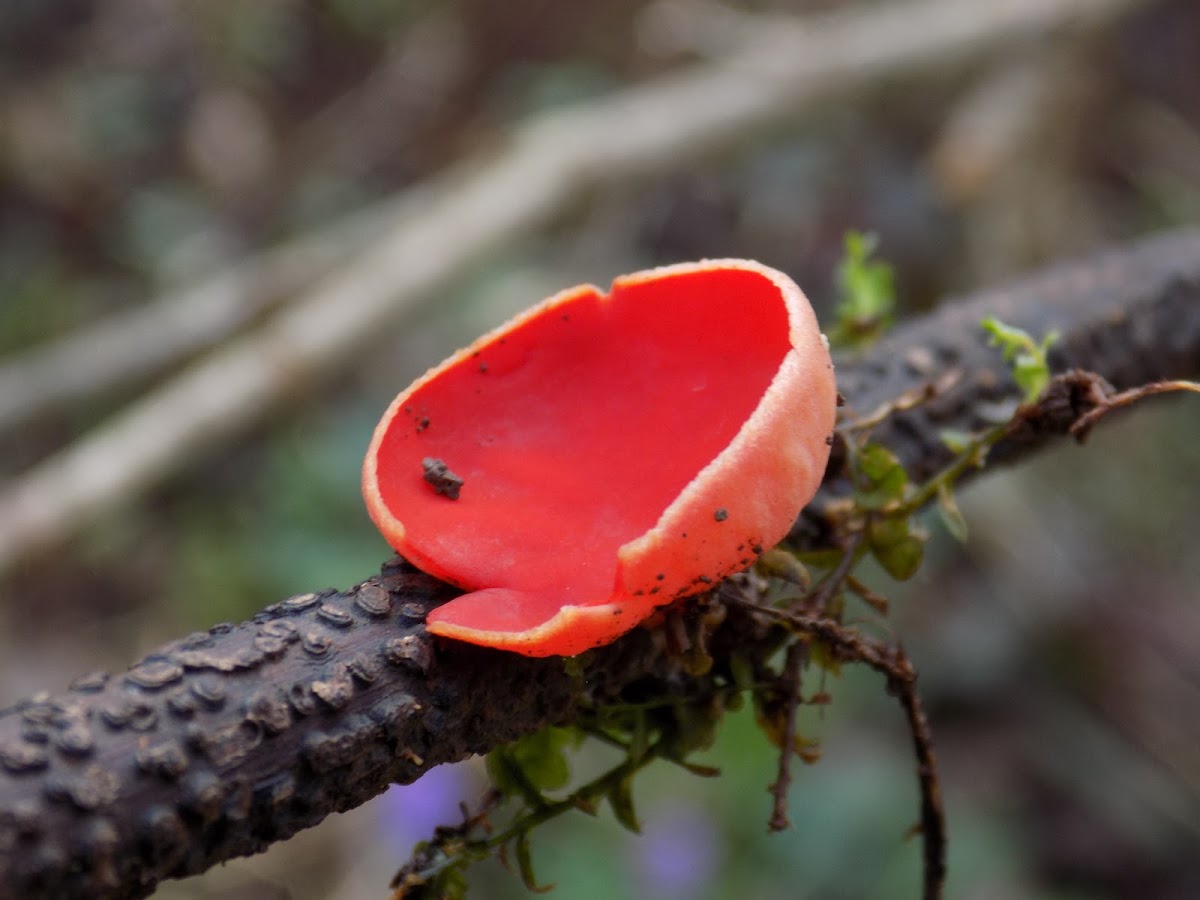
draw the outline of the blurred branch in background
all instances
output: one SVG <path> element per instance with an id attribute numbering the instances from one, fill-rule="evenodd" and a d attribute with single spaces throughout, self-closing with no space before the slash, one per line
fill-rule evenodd
<path id="1" fill-rule="evenodd" d="M 322 230 L 230 266 L 196 286 L 171 291 L 141 306 L 72 333 L 58 341 L 0 360 L 0 431 L 18 426 L 30 418 L 143 381 L 213 347 L 251 325 L 299 293 L 350 257 L 358 246 L 373 239 L 411 211 L 417 196 L 406 196 L 350 216 Z"/>
<path id="2" fill-rule="evenodd" d="M 704 64 L 677 71 L 582 106 L 544 114 L 517 129 L 501 152 L 458 165 L 422 189 L 421 202 L 309 291 L 302 292 L 260 328 L 213 351 L 73 445 L 30 470 L 0 495 L 0 573 L 22 558 L 58 544 L 251 426 L 284 398 L 299 396 L 305 386 L 351 364 L 357 351 L 410 309 L 443 291 L 477 263 L 546 224 L 575 200 L 601 188 L 677 171 L 683 165 L 745 142 L 767 127 L 796 120 L 809 105 L 887 79 L 961 65 L 1006 48 L 1105 24 L 1138 0 L 1028 0 L 968 5 L 954 0 L 927 1 L 865 8 L 801 20 L 739 18 L 729 46 Z M 337 252 L 337 241 L 309 259 L 316 270 L 320 254 Z M 700 5 L 693 11 L 699 21 L 714 8 Z M 199 339 L 176 351 L 195 353 Z M 224 333 L 237 324 L 227 318 Z"/>

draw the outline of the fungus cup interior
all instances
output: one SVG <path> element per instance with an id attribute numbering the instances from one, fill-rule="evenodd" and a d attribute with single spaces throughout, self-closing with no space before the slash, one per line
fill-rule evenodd
<path id="1" fill-rule="evenodd" d="M 364 464 L 364 493 L 370 514 L 392 547 L 422 569 L 470 592 L 432 611 L 426 624 L 433 633 L 535 656 L 572 655 L 613 640 L 668 602 L 703 590 L 746 565 L 783 536 L 819 484 L 827 459 L 836 398 L 830 359 L 809 304 L 788 277 L 753 262 L 725 260 L 668 267 L 622 277 L 607 295 L 588 285 L 565 291 L 532 308 L 430 371 L 397 397 L 379 424 Z M 457 500 L 438 492 L 425 475 L 427 460 L 439 461 L 463 482 Z"/>

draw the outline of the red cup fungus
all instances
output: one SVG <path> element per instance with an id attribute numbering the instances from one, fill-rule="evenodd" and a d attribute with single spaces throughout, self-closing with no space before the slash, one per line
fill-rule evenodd
<path id="1" fill-rule="evenodd" d="M 830 356 L 812 309 L 798 287 L 784 274 L 752 261 L 719 260 L 669 266 L 617 278 L 609 294 L 581 285 L 553 296 L 451 356 L 396 397 L 374 433 L 363 467 L 363 491 L 370 515 L 391 546 L 421 569 L 469 592 L 431 611 L 426 626 L 431 633 L 532 656 L 573 655 L 610 642 L 671 601 L 705 591 L 783 538 L 822 480 L 834 424 L 836 392 Z"/>

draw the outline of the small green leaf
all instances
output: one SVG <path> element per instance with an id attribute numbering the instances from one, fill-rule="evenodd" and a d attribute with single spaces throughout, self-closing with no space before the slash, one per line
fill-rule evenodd
<path id="1" fill-rule="evenodd" d="M 636 834 L 641 834 L 641 826 L 637 818 L 633 804 L 632 787 L 632 775 L 621 779 L 609 790 L 607 797 L 618 822 L 628 830 Z"/>
<path id="2" fill-rule="evenodd" d="M 558 790 L 566 786 L 570 778 L 570 768 L 563 749 L 575 740 L 575 735 L 569 729 L 549 727 L 528 735 L 511 744 L 495 749 L 486 756 L 486 767 L 493 785 L 504 795 L 521 797 L 526 803 L 535 808 L 547 804 L 541 792 Z"/>
<path id="3" fill-rule="evenodd" d="M 874 552 L 880 549 L 886 549 L 896 545 L 908 539 L 912 531 L 912 523 L 910 518 L 905 515 L 874 516 L 869 520 L 866 532 L 866 536 L 869 548 Z"/>
<path id="4" fill-rule="evenodd" d="M 894 469 L 899 466 L 898 458 L 886 448 L 879 444 L 868 443 L 859 450 L 855 458 L 857 469 L 864 479 L 872 483 L 877 483 L 892 475 Z"/>
<path id="5" fill-rule="evenodd" d="M 797 558 L 794 554 L 783 548 L 771 548 L 761 555 L 756 566 L 761 573 L 769 577 L 776 578 L 805 589 L 810 585 L 811 577 L 806 567 Z"/>
<path id="6" fill-rule="evenodd" d="M 468 882 L 464 870 L 456 866 L 444 870 L 436 880 L 436 892 L 429 895 L 438 900 L 465 900 L 468 892 Z"/>
<path id="7" fill-rule="evenodd" d="M 833 652 L 829 645 L 819 640 L 812 640 L 809 650 L 811 661 L 823 671 L 838 677 L 841 673 L 842 661 Z"/>
<path id="8" fill-rule="evenodd" d="M 534 893 L 545 893 L 552 889 L 553 885 L 539 886 L 533 867 L 529 842 L 529 833 L 523 830 L 515 837 L 515 848 L 519 872 L 523 883 L 528 890 Z"/>
<path id="9" fill-rule="evenodd" d="M 836 567 L 841 560 L 842 552 L 836 549 L 823 549 L 811 551 L 801 551 L 796 554 L 798 560 L 804 565 L 809 568 L 830 570 Z"/>
<path id="10" fill-rule="evenodd" d="M 680 703 L 672 705 L 672 721 L 673 727 L 666 753 L 670 758 L 678 760 L 682 759 L 695 750 L 707 749 L 713 742 L 721 715 L 711 704 L 702 704 L 698 702 Z"/>
<path id="11" fill-rule="evenodd" d="M 1022 330 L 1006 324 L 989 315 L 981 321 L 981 325 L 990 336 L 989 344 L 1000 348 L 1004 360 L 1010 364 L 1014 379 L 1022 391 L 1024 402 L 1033 403 L 1044 389 L 1050 378 L 1050 371 L 1047 357 L 1049 349 L 1059 336 L 1057 331 L 1049 331 L 1039 343 L 1035 343 L 1031 336 Z"/>
<path id="12" fill-rule="evenodd" d="M 870 259 L 878 243 L 874 235 L 850 231 L 845 236 L 845 251 L 835 275 L 840 297 L 836 310 L 836 319 L 828 334 L 831 343 L 839 346 L 858 347 L 866 346 L 876 340 L 891 323 L 894 314 L 895 294 L 892 268 L 888 264 Z"/>
<path id="13" fill-rule="evenodd" d="M 730 657 L 730 673 L 734 686 L 740 690 L 750 689 L 755 683 L 755 672 L 753 664 L 747 653 L 735 648 Z"/>
<path id="14" fill-rule="evenodd" d="M 1012 374 L 1026 402 L 1031 402 L 1037 399 L 1049 380 L 1049 372 L 1045 362 L 1025 353 L 1019 353 L 1012 364 Z"/>
<path id="15" fill-rule="evenodd" d="M 513 745 L 513 756 L 522 769 L 530 783 L 542 791 L 554 791 L 565 787 L 570 780 L 570 768 L 563 749 L 573 741 L 573 735 L 567 729 L 547 727 L 524 737 Z"/>
<path id="16" fill-rule="evenodd" d="M 1023 330 L 1008 325 L 993 316 L 986 316 L 980 323 L 990 337 L 989 343 L 1001 349 L 1003 359 L 1007 362 L 1012 362 L 1016 355 L 1022 350 L 1027 350 L 1033 347 L 1032 338 Z"/>
<path id="17" fill-rule="evenodd" d="M 897 457 L 879 444 L 867 444 L 855 456 L 854 464 L 858 476 L 857 481 L 856 500 L 858 505 L 866 509 L 879 509 L 890 503 L 902 501 L 908 482 L 908 476 Z"/>
<path id="18" fill-rule="evenodd" d="M 968 527 L 966 521 L 959 508 L 951 488 L 943 483 L 938 486 L 938 512 L 947 529 L 953 537 L 961 543 L 966 543 L 968 536 Z"/>
<path id="19" fill-rule="evenodd" d="M 910 579 L 918 570 L 923 558 L 924 540 L 911 532 L 905 539 L 885 547 L 873 547 L 875 558 L 890 576 L 898 580 L 902 581 Z"/>
<path id="20" fill-rule="evenodd" d="M 516 796 L 522 796 L 524 792 L 521 782 L 521 776 L 515 764 L 507 747 L 499 747 L 488 753 L 485 760 L 485 765 L 488 776 L 493 786 L 502 794 L 507 797 Z"/>

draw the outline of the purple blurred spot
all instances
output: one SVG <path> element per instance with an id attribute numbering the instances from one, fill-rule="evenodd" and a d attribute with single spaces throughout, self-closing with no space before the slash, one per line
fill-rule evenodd
<path id="1" fill-rule="evenodd" d="M 693 806 L 675 805 L 652 810 L 643 823 L 643 834 L 632 843 L 634 873 L 644 886 L 643 896 L 653 896 L 657 898 L 692 897 L 699 895 L 722 865 L 723 845 L 712 820 L 703 810 Z"/>
<path id="2" fill-rule="evenodd" d="M 471 789 L 471 780 L 463 764 L 437 766 L 411 785 L 393 785 L 377 800 L 375 806 L 380 827 L 388 842 L 394 846 L 407 849 L 417 842 L 431 838 L 437 825 L 457 825 L 462 819 L 459 805 Z"/>

